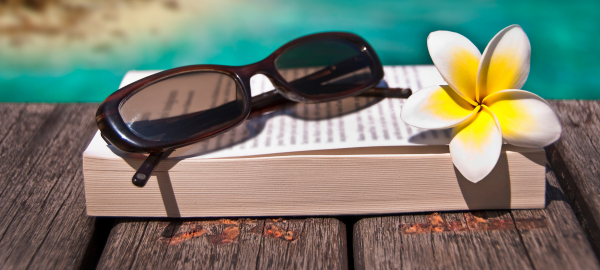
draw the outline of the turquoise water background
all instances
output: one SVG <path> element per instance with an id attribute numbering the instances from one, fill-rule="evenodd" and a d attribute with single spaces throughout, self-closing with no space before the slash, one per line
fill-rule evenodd
<path id="1" fill-rule="evenodd" d="M 177 38 L 151 40 L 141 43 L 123 43 L 120 48 L 89 52 L 98 54 L 93 62 L 91 58 L 74 55 L 58 63 L 43 58 L 24 60 L 22 56 L 0 58 L 0 102 L 100 102 L 117 88 L 122 77 L 127 70 L 164 69 L 193 64 L 243 65 L 261 60 L 284 43 L 302 35 L 324 31 L 349 31 L 361 35 L 372 45 L 385 65 L 432 64 L 426 45 L 426 36 L 434 30 L 451 30 L 465 35 L 482 51 L 490 39 L 501 29 L 511 24 L 520 24 L 529 36 L 532 45 L 531 72 L 524 89 L 548 99 L 600 99 L 600 1 L 459 1 L 328 1 L 307 0 L 298 2 L 282 1 L 228 1 L 211 5 L 210 16 L 198 16 L 197 21 L 173 30 Z M 46 55 L 57 53 L 49 50 Z"/>

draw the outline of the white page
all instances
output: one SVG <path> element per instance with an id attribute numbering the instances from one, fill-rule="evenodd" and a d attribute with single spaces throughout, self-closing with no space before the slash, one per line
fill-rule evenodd
<path id="1" fill-rule="evenodd" d="M 303 151 L 365 147 L 435 145 L 448 144 L 450 139 L 450 130 L 424 130 L 408 126 L 400 119 L 400 111 L 405 99 L 394 98 L 352 97 L 337 101 L 315 104 L 297 104 L 281 108 L 273 113 L 249 119 L 235 128 L 223 134 L 195 144 L 177 149 L 170 157 L 209 158 L 238 157 Z M 415 91 L 426 86 L 446 84 L 434 66 L 386 66 L 384 79 L 390 87 L 409 87 Z M 264 75 L 256 75 L 251 80 L 252 96 L 274 89 L 269 80 Z M 149 75 L 159 71 L 130 71 L 124 77 L 121 87 Z M 175 104 L 184 104 L 185 100 L 177 100 Z M 186 96 L 181 94 L 182 99 Z"/>

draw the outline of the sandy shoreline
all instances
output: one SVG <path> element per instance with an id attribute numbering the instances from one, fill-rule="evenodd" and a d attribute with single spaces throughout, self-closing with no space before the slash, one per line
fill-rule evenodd
<path id="1" fill-rule="evenodd" d="M 200 1 L 188 0 L 131 0 L 125 1 L 107 0 L 103 1 L 95 0 L 46 0 L 35 6 L 26 5 L 24 1 L 15 1 L 11 3 L 0 3 L 0 59 L 6 64 L 11 61 L 13 65 L 23 66 L 51 64 L 56 65 L 74 58 L 86 57 L 90 61 L 101 61 L 104 54 L 127 54 L 127 49 L 142 47 L 148 43 L 164 41 L 177 38 L 177 32 L 201 12 Z"/>

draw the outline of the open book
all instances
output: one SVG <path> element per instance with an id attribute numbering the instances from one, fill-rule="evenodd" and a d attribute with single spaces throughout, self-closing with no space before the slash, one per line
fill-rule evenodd
<path id="1" fill-rule="evenodd" d="M 399 118 L 404 99 L 396 98 L 352 97 L 341 100 L 316 104 L 291 104 L 271 113 L 251 118 L 232 130 L 202 142 L 178 149 L 159 165 L 145 187 L 139 188 L 131 184 L 131 177 L 144 160 L 145 155 L 122 152 L 104 142 L 98 132 L 83 155 L 84 173 L 87 209 L 88 215 L 107 216 L 159 216 L 182 217 L 316 215 L 372 214 L 429 211 L 489 209 L 540 208 L 545 207 L 545 157 L 543 149 L 527 149 L 506 145 L 497 165 L 490 175 L 478 183 L 469 182 L 453 166 L 447 145 L 451 138 L 450 130 L 424 130 L 408 126 Z M 428 85 L 445 84 L 434 66 L 396 66 L 385 68 L 385 82 L 391 87 L 409 87 L 416 90 Z M 163 94 L 165 115 L 176 104 L 185 104 L 185 89 L 174 89 Z M 251 81 L 252 95 L 274 89 L 266 77 L 256 75 Z M 150 71 L 131 71 L 124 77 L 122 86 L 153 73 Z"/>

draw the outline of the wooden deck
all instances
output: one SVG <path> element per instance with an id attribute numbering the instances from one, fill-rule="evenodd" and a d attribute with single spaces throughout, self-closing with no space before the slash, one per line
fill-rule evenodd
<path id="1" fill-rule="evenodd" d="M 247 219 L 123 219 L 87 217 L 85 210 L 81 154 L 95 133 L 94 114 L 98 104 L 57 105 L 39 104 L 0 104 L 0 269 L 135 269 L 144 268 L 165 269 L 190 268 L 209 269 L 250 268 L 271 269 L 295 268 L 308 269 L 434 269 L 599 269 L 600 239 L 600 101 L 549 101 L 563 122 L 562 140 L 547 148 L 547 207 L 543 210 L 490 211 L 426 213 L 391 216 L 372 216 Z"/>

